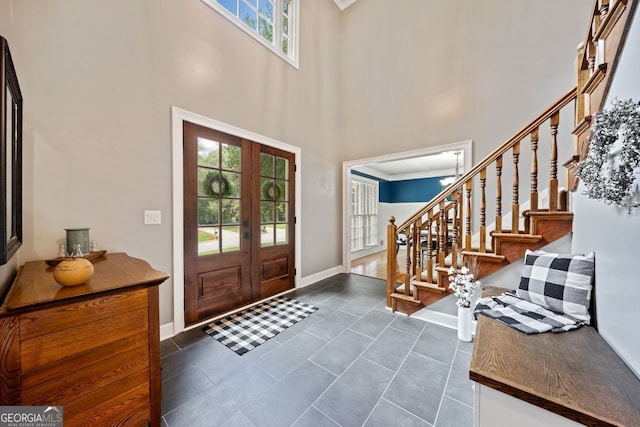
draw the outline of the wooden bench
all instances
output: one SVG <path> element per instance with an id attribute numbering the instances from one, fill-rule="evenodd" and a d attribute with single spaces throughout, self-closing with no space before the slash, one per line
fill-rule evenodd
<path id="1" fill-rule="evenodd" d="M 590 426 L 640 426 L 640 381 L 593 327 L 583 327 L 577 330 L 557 334 L 549 333 L 527 335 L 484 316 L 479 316 L 470 368 L 470 379 L 476 382 L 476 426 L 546 425 L 565 426 L 577 425 L 573 421 Z M 527 403 L 518 402 L 511 397 Z"/>

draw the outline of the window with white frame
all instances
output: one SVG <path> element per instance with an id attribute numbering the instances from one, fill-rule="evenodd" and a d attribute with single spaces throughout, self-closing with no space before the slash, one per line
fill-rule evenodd
<path id="1" fill-rule="evenodd" d="M 364 179 L 360 177 L 352 176 L 351 185 L 351 212 L 350 251 L 353 252 L 371 247 L 377 245 L 378 239 L 377 217 L 378 199 L 378 182 Z"/>
<path id="2" fill-rule="evenodd" d="M 278 55 L 297 68 L 297 38 L 298 8 L 299 0 L 201 0 L 203 1 Z"/>

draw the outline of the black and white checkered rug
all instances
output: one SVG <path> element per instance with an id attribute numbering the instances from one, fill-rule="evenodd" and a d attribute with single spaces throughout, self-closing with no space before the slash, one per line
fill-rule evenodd
<path id="1" fill-rule="evenodd" d="M 278 297 L 218 320 L 206 326 L 202 329 L 212 337 L 240 355 L 245 354 L 316 311 L 318 308 L 302 302 L 283 297 Z"/>

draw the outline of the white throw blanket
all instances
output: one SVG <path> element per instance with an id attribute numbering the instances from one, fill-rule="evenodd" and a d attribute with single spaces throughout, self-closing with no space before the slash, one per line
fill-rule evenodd
<path id="1" fill-rule="evenodd" d="M 550 331 L 555 333 L 563 332 L 583 326 L 585 323 L 568 315 L 550 310 L 542 306 L 517 297 L 513 294 L 509 293 L 503 293 L 502 295 L 480 299 L 478 301 L 474 311 L 476 318 L 479 314 L 487 316 L 527 334 L 541 333 Z"/>

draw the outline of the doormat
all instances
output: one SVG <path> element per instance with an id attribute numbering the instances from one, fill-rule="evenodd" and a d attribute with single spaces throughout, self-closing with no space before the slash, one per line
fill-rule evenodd
<path id="1" fill-rule="evenodd" d="M 302 302 L 284 297 L 278 297 L 218 320 L 204 327 L 203 331 L 241 356 L 245 354 L 316 311 L 318 308 Z"/>

